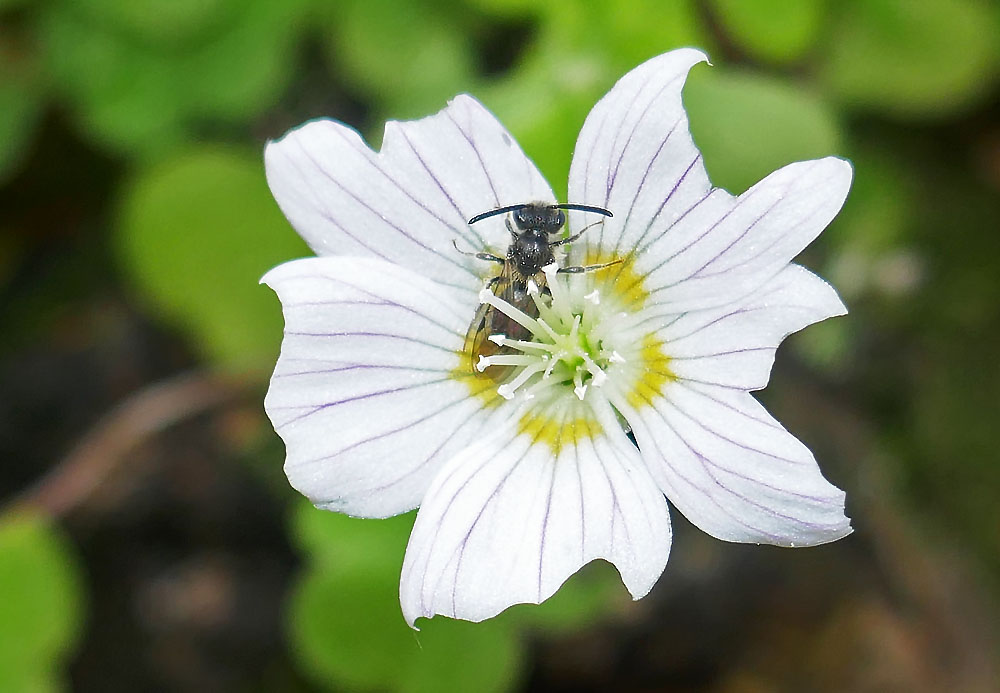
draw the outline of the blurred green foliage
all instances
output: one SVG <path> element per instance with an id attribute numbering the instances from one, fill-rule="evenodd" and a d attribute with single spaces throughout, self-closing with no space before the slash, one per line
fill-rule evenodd
<path id="1" fill-rule="evenodd" d="M 38 41 L 53 86 L 75 114 L 79 127 L 102 146 L 132 156 L 164 155 L 200 137 L 202 130 L 241 125 L 276 103 L 294 74 L 294 44 L 303 19 L 304 3 L 300 0 L 275 3 L 268 0 L 217 0 L 210 2 L 103 0 L 86 3 L 53 0 L 42 9 L 38 27 Z"/>
<path id="2" fill-rule="evenodd" d="M 76 642 L 82 627 L 83 607 L 82 581 L 72 548 L 58 530 L 47 519 L 31 514 L 20 513 L 0 516 L 0 651 L 0 690 L 36 693 L 60 690 L 61 668 Z"/>
<path id="3" fill-rule="evenodd" d="M 421 624 L 420 632 L 412 631 L 401 618 L 398 605 L 399 572 L 413 514 L 375 523 L 319 512 L 310 506 L 301 507 L 293 527 L 312 563 L 301 580 L 290 609 L 291 638 L 305 666 L 320 680 L 334 682 L 348 689 L 397 690 L 411 692 L 446 690 L 507 691 L 516 680 L 520 649 L 508 619 L 496 619 L 477 626 L 463 622 L 437 620 Z"/>
<path id="4" fill-rule="evenodd" d="M 877 108 L 893 114 L 917 116 L 947 114 L 966 107 L 983 96 L 995 77 L 1000 54 L 996 39 L 998 31 L 997 5 L 980 0 L 853 0 L 838 4 L 837 28 L 829 37 L 829 50 L 822 65 L 823 75 L 833 95 L 849 108 Z"/>
<path id="5" fill-rule="evenodd" d="M 383 119 L 419 117 L 439 109 L 455 92 L 470 91 L 497 113 L 563 197 L 575 137 L 590 107 L 624 72 L 649 57 L 686 44 L 707 48 L 717 66 L 695 68 L 685 93 L 694 133 L 714 182 L 738 193 L 784 163 L 834 153 L 853 160 L 857 180 L 843 215 L 821 241 L 821 270 L 843 291 L 856 316 L 812 328 L 792 343 L 801 359 L 842 382 L 852 378 L 886 420 L 883 440 L 909 465 L 901 473 L 915 503 L 926 503 L 928 515 L 957 525 L 1000 574 L 997 513 L 988 490 L 1000 483 L 1000 471 L 991 459 L 994 405 L 1000 392 L 991 345 L 997 337 L 997 203 L 983 180 L 958 167 L 966 152 L 886 138 L 886 127 L 961 116 L 996 94 L 1000 51 L 1000 7 L 985 0 L 705 0 L 552 0 L 369 0 L 112 0 L 25 2 L 0 0 L 0 23 L 10 16 L 12 30 L 0 33 L 0 183 L 16 176 L 47 113 L 66 118 L 91 145 L 124 162 L 113 238 L 121 269 L 149 314 L 185 333 L 212 365 L 262 371 L 272 363 L 282 331 L 277 302 L 256 280 L 272 265 L 308 253 L 269 197 L 260 152 L 265 138 L 322 113 L 295 104 L 315 103 L 316 70 L 334 108 L 359 115 L 351 123 L 378 143 Z M 327 687 L 410 691 L 511 689 L 520 680 L 525 632 L 575 630 L 617 609 L 625 592 L 608 565 L 591 565 L 542 607 L 519 606 L 480 626 L 432 619 L 417 634 L 405 626 L 397 605 L 398 574 L 412 517 L 363 522 L 303 507 L 294 511 L 289 529 L 306 561 L 288 608 L 288 640 L 304 670 Z M 40 519 L 5 520 L 0 526 L 0 622 L 20 635 L 0 639 L 0 690 L 46 690 L 56 686 L 58 668 L 81 625 L 79 582 L 63 541 Z M 904 401 L 884 401 L 898 386 L 886 373 L 908 380 Z M 982 228 L 990 228 L 994 244 L 984 252 Z M 993 331 L 974 340 L 954 339 L 983 329 Z M 994 366 L 986 379 L 972 364 Z"/>
<path id="6" fill-rule="evenodd" d="M 258 154 L 238 150 L 203 147 L 174 155 L 151 166 L 139 168 L 123 191 L 117 237 L 123 266 L 152 308 L 188 330 L 209 359 L 233 369 L 266 369 L 275 358 L 282 333 L 280 312 L 273 298 L 256 284 L 262 274 L 279 262 L 308 254 L 305 244 L 287 230 L 287 222 L 270 199 Z"/>
<path id="7" fill-rule="evenodd" d="M 365 0 L 348 0 L 331 5 L 328 20 L 329 31 L 324 34 L 324 46 L 333 64 L 338 65 L 346 81 L 361 94 L 397 118 L 415 118 L 440 109 L 442 103 L 456 94 L 469 89 L 476 72 L 472 38 L 466 30 L 465 13 L 453 10 L 442 3 L 416 2 L 412 3 L 372 2 Z"/>
<path id="8" fill-rule="evenodd" d="M 419 632 L 412 631 L 401 618 L 398 603 L 399 573 L 414 514 L 374 522 L 321 512 L 306 503 L 299 506 L 293 516 L 292 530 L 309 562 L 291 602 L 289 636 L 305 668 L 318 679 L 349 689 L 396 690 L 416 693 L 443 690 L 506 691 L 518 683 L 522 657 L 521 636 L 527 631 L 563 632 L 583 627 L 614 607 L 621 591 L 615 570 L 606 564 L 596 564 L 569 580 L 555 597 L 540 606 L 519 606 L 478 625 L 438 618 L 418 621 Z"/>
<path id="9" fill-rule="evenodd" d="M 712 182 L 737 194 L 786 163 L 836 154 L 843 151 L 840 129 L 833 112 L 818 99 L 778 78 L 747 72 L 735 72 L 722 68 L 707 69 L 699 66 L 693 71 L 685 91 L 685 101 L 691 121 L 691 132 L 701 148 Z"/>
<path id="10" fill-rule="evenodd" d="M 823 23 L 828 18 L 829 6 L 828 0 L 798 0 L 791 2 L 784 0 L 712 0 L 717 17 L 732 40 L 736 42 L 751 56 L 762 61 L 779 64 L 798 60 L 811 51 L 822 34 Z"/>

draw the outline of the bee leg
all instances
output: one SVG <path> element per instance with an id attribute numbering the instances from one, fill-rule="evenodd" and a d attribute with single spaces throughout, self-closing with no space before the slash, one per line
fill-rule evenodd
<path id="1" fill-rule="evenodd" d="M 594 222 L 589 224 L 577 233 L 569 237 L 550 243 L 550 246 L 555 247 L 571 243 L 578 239 L 590 228 L 602 222 Z"/>
<path id="2" fill-rule="evenodd" d="M 595 271 L 615 265 L 623 262 L 623 259 L 618 259 L 611 262 L 601 264 L 582 266 L 561 267 L 556 271 L 559 273 L 570 273 L 574 274 Z"/>
<path id="3" fill-rule="evenodd" d="M 489 253 L 482 252 L 464 251 L 458 248 L 457 243 L 454 239 L 453 241 L 453 245 L 458 252 L 464 255 L 475 257 L 481 260 L 496 262 L 501 263 L 506 263 L 505 259 Z"/>

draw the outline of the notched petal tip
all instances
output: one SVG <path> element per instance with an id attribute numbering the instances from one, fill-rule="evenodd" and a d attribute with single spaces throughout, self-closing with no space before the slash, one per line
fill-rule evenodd
<path id="1" fill-rule="evenodd" d="M 709 56 L 703 50 L 693 47 L 682 47 L 655 57 L 646 62 L 651 62 L 663 59 L 675 59 L 686 63 L 692 66 L 702 62 L 712 66 Z"/>
<path id="2" fill-rule="evenodd" d="M 277 271 L 282 265 L 279 265 L 269 270 L 263 275 L 262 275 L 258 281 L 258 285 L 265 285 L 274 290 L 273 282 L 276 281 Z"/>
<path id="3" fill-rule="evenodd" d="M 480 101 L 471 95 L 465 92 L 462 92 L 449 99 L 447 103 L 448 107 L 459 105 L 474 105 L 485 109 L 485 108 Z"/>
<path id="4" fill-rule="evenodd" d="M 324 259 L 312 257 L 307 257 L 287 261 L 276 266 L 267 271 L 259 280 L 258 284 L 267 286 L 279 294 L 278 284 L 287 279 L 301 274 L 308 268 L 312 266 L 322 267 L 325 261 Z"/>

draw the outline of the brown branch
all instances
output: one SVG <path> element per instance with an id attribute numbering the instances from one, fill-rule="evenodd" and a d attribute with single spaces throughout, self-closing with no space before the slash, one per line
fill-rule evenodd
<path id="1" fill-rule="evenodd" d="M 182 421 L 246 396 L 247 390 L 238 380 L 206 372 L 192 372 L 155 383 L 133 394 L 111 410 L 87 432 L 68 454 L 35 484 L 15 499 L 11 505 L 35 507 L 52 516 L 63 516 L 84 502 L 127 458 L 127 454 L 152 436 Z"/>

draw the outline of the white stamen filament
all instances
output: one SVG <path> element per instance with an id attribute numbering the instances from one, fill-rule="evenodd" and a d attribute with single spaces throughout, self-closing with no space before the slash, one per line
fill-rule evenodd
<path id="1" fill-rule="evenodd" d="M 540 327 L 537 321 L 516 307 L 497 297 L 487 289 L 483 289 L 479 295 L 480 303 L 484 303 L 489 304 L 498 309 L 506 315 L 520 324 L 533 333 L 540 332 Z"/>
<path id="2" fill-rule="evenodd" d="M 512 399 L 516 390 L 536 373 L 544 368 L 540 360 L 538 363 L 527 366 L 521 370 L 514 379 L 498 387 L 497 393 L 506 399 Z"/>
<path id="3" fill-rule="evenodd" d="M 510 339 L 502 335 L 493 335 L 488 339 L 499 346 L 508 346 L 523 350 L 526 349 L 537 349 L 552 352 L 556 351 L 557 347 L 553 344 L 538 342 L 532 342 L 521 340 Z"/>
<path id="4" fill-rule="evenodd" d="M 598 290 L 582 291 L 585 283 L 575 278 L 566 279 L 557 273 L 558 267 L 553 264 L 544 268 L 547 290 L 544 294 L 534 282 L 527 282 L 527 291 L 537 309 L 537 319 L 487 290 L 481 292 L 480 299 L 524 328 L 531 336 L 517 339 L 501 334 L 490 335 L 488 339 L 506 352 L 485 356 L 481 355 L 476 369 L 483 371 L 492 366 L 514 367 L 507 381 L 499 386 L 497 392 L 506 399 L 512 399 L 519 390 L 525 399 L 532 399 L 541 392 L 553 388 L 566 388 L 582 401 L 591 389 L 603 387 L 609 377 L 608 369 L 626 361 L 607 339 L 617 337 L 621 323 L 620 314 L 602 304 Z"/>
<path id="5" fill-rule="evenodd" d="M 480 363 L 486 363 L 480 370 L 484 370 L 487 366 L 498 365 L 525 366 L 534 363 L 539 359 L 535 356 L 525 355 L 516 355 L 499 354 L 490 356 L 480 356 Z"/>

